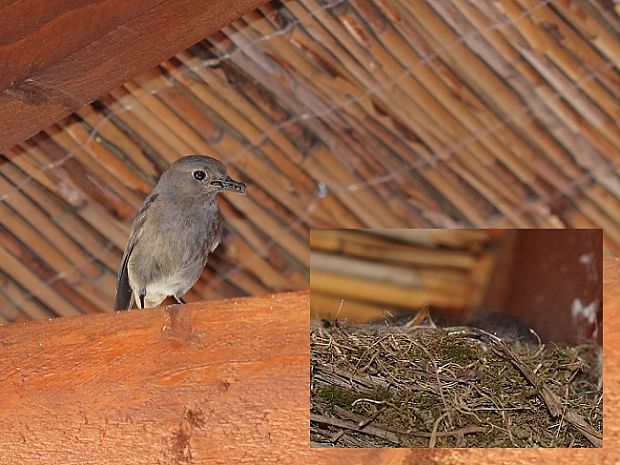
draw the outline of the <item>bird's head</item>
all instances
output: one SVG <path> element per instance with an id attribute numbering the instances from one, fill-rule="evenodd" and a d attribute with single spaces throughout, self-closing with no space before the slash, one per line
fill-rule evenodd
<path id="1" fill-rule="evenodd" d="M 172 190 L 186 194 L 200 196 L 207 194 L 215 195 L 220 192 L 229 191 L 244 194 L 247 187 L 245 183 L 231 179 L 223 163 L 217 159 L 204 155 L 194 155 L 181 158 L 172 164 L 167 171 L 163 173 L 157 186 L 159 190 Z"/>

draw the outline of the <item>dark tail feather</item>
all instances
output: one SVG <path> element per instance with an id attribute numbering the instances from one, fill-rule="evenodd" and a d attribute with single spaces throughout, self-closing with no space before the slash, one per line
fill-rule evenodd
<path id="1" fill-rule="evenodd" d="M 119 276 L 117 286 L 116 293 L 116 297 L 114 309 L 117 311 L 120 310 L 126 310 L 130 308 L 132 303 L 132 291 L 129 283 L 128 274 L 125 266 Z"/>

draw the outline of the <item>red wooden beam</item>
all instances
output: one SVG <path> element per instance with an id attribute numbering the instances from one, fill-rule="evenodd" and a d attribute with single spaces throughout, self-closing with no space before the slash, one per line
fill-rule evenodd
<path id="1" fill-rule="evenodd" d="M 267 0 L 132 0 L 58 0 L 51 2 L 26 0 L 0 2 L 0 153 L 97 98 L 141 72 L 154 66 L 226 25 L 245 13 L 263 4 Z"/>

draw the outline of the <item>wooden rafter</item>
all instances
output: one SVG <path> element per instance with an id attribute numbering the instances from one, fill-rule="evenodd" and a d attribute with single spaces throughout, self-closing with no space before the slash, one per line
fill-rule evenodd
<path id="1" fill-rule="evenodd" d="M 53 2 L 43 8 L 38 7 L 34 1 L 0 3 L 0 129 L 0 152 L 4 151 L 133 77 L 140 72 L 152 67 L 226 25 L 243 14 L 263 4 L 266 0 L 212 0 L 208 1 L 188 0 L 143 0 L 126 2 L 122 0 L 91 1 L 87 0 L 62 0 Z"/>

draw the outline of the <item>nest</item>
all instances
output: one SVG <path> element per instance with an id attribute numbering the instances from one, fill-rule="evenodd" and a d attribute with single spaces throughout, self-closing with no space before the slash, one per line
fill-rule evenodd
<path id="1" fill-rule="evenodd" d="M 429 327 L 404 328 L 387 326 L 337 324 L 313 329 L 311 335 L 311 444 L 317 447 L 602 447 L 602 392 L 600 384 L 600 350 L 594 343 L 570 347 L 525 343 L 501 339 L 481 329 L 466 327 L 441 328 Z"/>

